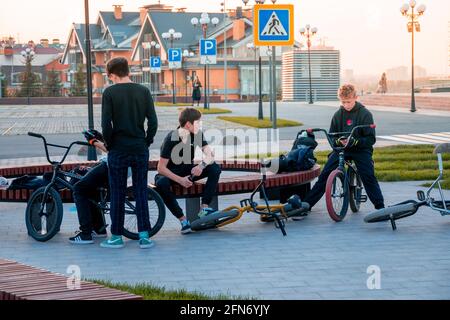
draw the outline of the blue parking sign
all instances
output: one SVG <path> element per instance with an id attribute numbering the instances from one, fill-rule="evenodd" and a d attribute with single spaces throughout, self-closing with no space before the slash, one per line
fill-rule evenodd
<path id="1" fill-rule="evenodd" d="M 182 56 L 182 50 L 178 48 L 174 49 L 169 49 L 168 54 L 169 68 L 172 69 L 176 69 L 181 68 Z"/>
<path id="2" fill-rule="evenodd" d="M 200 51 L 201 55 L 210 56 L 217 55 L 217 43 L 215 39 L 201 39 L 200 42 Z"/>
<path id="3" fill-rule="evenodd" d="M 151 57 L 150 60 L 150 67 L 153 68 L 161 68 L 161 58 L 159 57 Z"/>
<path id="4" fill-rule="evenodd" d="M 217 43 L 216 39 L 201 39 L 200 42 L 200 63 L 203 64 L 216 64 L 217 58 Z"/>
<path id="5" fill-rule="evenodd" d="M 150 58 L 150 72 L 153 73 L 161 73 L 161 58 L 158 56 L 153 56 L 151 57 Z"/>

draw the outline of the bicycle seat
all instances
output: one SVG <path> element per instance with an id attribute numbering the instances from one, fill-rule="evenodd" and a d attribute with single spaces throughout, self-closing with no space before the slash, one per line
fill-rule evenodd
<path id="1" fill-rule="evenodd" d="M 450 143 L 442 143 L 444 144 L 439 144 L 434 150 L 434 154 L 441 154 L 450 153 Z"/>

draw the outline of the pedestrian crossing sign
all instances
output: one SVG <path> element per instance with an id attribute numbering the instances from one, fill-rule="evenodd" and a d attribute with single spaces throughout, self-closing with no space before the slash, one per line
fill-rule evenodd
<path id="1" fill-rule="evenodd" d="M 294 43 L 294 4 L 272 5 L 254 5 L 254 42 L 256 46 L 292 46 Z"/>

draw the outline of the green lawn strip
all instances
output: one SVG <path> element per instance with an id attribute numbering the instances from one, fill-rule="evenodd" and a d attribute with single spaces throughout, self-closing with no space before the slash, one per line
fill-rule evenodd
<path id="1" fill-rule="evenodd" d="M 114 283 L 110 281 L 98 280 L 85 280 L 92 282 L 111 288 L 138 295 L 143 296 L 144 300 L 252 300 L 255 298 L 248 297 L 225 295 L 218 295 L 212 296 L 197 292 L 189 292 L 183 289 L 177 290 L 167 290 L 163 287 L 156 286 L 142 283 L 134 285 L 130 285 L 122 283 Z"/>
<path id="2" fill-rule="evenodd" d="M 434 181 L 438 175 L 438 168 L 437 157 L 433 154 L 434 146 L 426 145 L 403 145 L 391 147 L 377 148 L 374 151 L 375 170 L 378 180 L 384 182 L 411 181 Z M 450 154 L 443 155 L 444 163 L 444 175 L 445 179 L 442 183 L 442 187 L 446 189 L 450 189 L 450 178 L 448 172 L 450 172 Z M 319 165 L 323 167 L 328 157 L 329 151 L 322 151 L 315 153 Z M 273 158 L 279 155 L 259 155 L 259 158 Z M 245 159 L 254 159 L 258 158 L 257 156 L 247 155 Z"/>
<path id="3" fill-rule="evenodd" d="M 264 120 L 259 120 L 255 117 L 241 117 L 223 116 L 219 116 L 218 119 L 226 121 L 240 124 L 256 128 L 272 128 L 272 123 L 269 118 L 264 118 Z M 303 126 L 303 123 L 298 122 L 289 120 L 281 119 L 277 119 L 277 127 L 281 128 L 284 127 L 292 127 Z"/>
<path id="4" fill-rule="evenodd" d="M 219 108 L 211 108 L 207 109 L 201 108 L 195 108 L 203 114 L 225 114 L 232 113 L 232 111 L 227 109 Z M 185 108 L 178 108 L 180 111 L 184 109 Z"/>
<path id="5" fill-rule="evenodd" d="M 192 104 L 186 103 L 180 103 L 174 104 L 170 102 L 157 102 L 156 101 L 155 106 L 160 107 L 183 107 L 192 106 Z"/>

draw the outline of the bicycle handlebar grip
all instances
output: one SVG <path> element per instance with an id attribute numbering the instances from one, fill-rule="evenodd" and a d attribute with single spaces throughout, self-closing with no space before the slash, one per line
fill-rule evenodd
<path id="1" fill-rule="evenodd" d="M 43 136 L 39 134 L 31 132 L 28 132 L 28 135 L 34 137 L 39 138 L 43 138 Z"/>
<path id="2" fill-rule="evenodd" d="M 77 141 L 76 144 L 85 146 L 89 146 L 87 147 L 91 146 L 89 143 L 81 141 Z"/>

